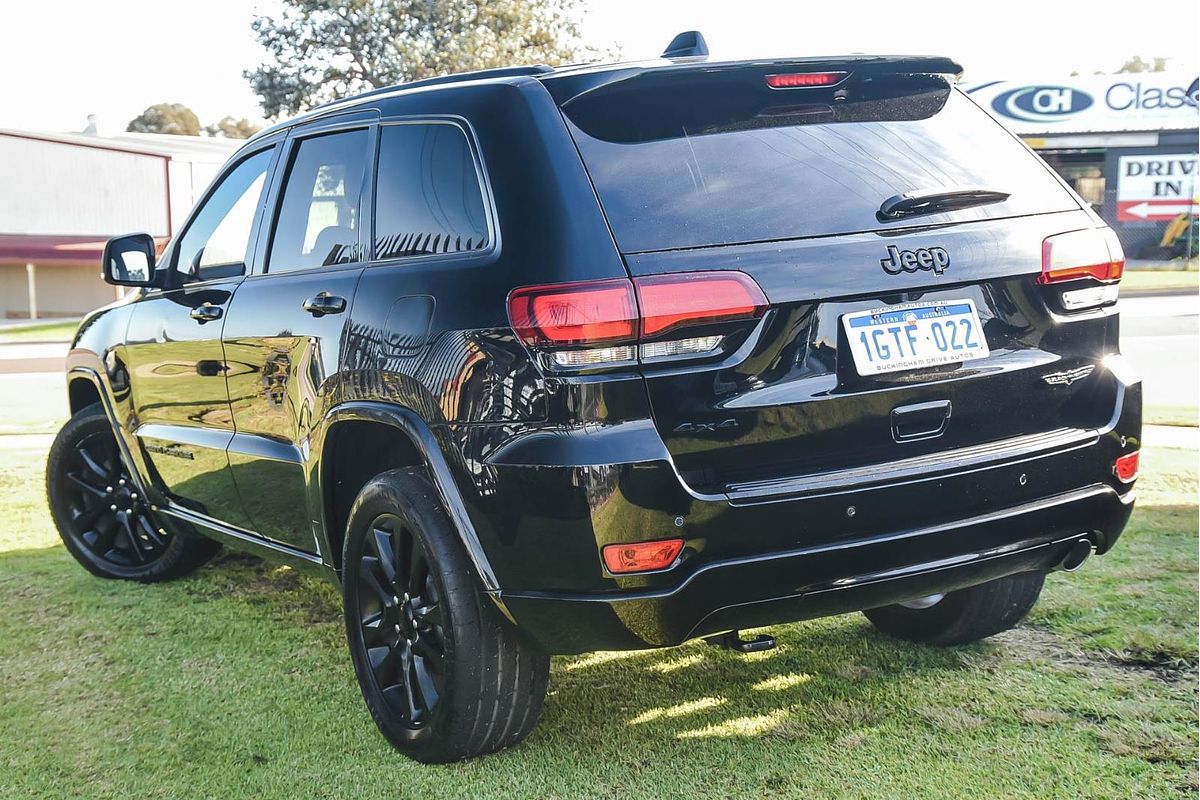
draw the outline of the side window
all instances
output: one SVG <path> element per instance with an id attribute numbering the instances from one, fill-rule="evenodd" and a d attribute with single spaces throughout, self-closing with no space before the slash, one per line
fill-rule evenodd
<path id="1" fill-rule="evenodd" d="M 301 140 L 295 150 L 287 176 L 270 249 L 267 271 L 276 273 L 352 262 L 357 260 L 359 205 L 367 154 L 368 132 L 363 129 L 322 135 Z"/>
<path id="2" fill-rule="evenodd" d="M 382 126 L 376 180 L 375 240 L 375 259 L 382 259 L 413 255 L 481 250 L 489 244 L 487 217 L 479 178 L 465 133 L 458 126 L 446 124 L 402 124 Z"/>
<path id="3" fill-rule="evenodd" d="M 254 218 L 261 202 L 272 151 L 268 149 L 250 156 L 225 175 L 185 231 L 176 250 L 175 269 L 193 278 L 229 277 L 242 274 L 249 259 Z"/>

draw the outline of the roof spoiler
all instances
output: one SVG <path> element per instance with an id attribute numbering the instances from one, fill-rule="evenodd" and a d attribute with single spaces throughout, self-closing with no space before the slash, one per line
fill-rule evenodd
<path id="1" fill-rule="evenodd" d="M 675 75 L 702 74 L 713 76 L 747 70 L 792 71 L 816 72 L 825 71 L 848 71 L 861 76 L 895 74 L 918 74 L 945 75 L 953 81 L 962 74 L 962 66 L 950 58 L 937 56 L 873 56 L 859 55 L 824 57 L 808 57 L 720 62 L 713 62 L 702 59 L 693 60 L 681 54 L 668 60 L 620 66 L 607 70 L 560 73 L 542 76 L 542 81 L 560 107 L 597 90 L 610 90 L 618 85 L 643 80 L 673 80 Z M 673 48 L 681 38 L 694 32 L 675 37 L 666 53 L 675 52 Z"/>

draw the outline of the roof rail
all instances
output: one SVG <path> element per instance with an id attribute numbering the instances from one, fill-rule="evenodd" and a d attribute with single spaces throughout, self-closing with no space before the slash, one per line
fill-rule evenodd
<path id="1" fill-rule="evenodd" d="M 539 75 L 554 71 L 554 68 L 544 64 L 498 68 L 472 71 L 428 78 L 405 83 L 399 83 L 336 99 L 314 107 L 313 111 L 338 103 L 365 98 L 406 89 L 487 79 Z"/>
<path id="2" fill-rule="evenodd" d="M 662 58 L 668 59 L 688 57 L 709 56 L 709 51 L 705 39 L 699 31 L 685 31 L 675 36 L 662 54 Z"/>

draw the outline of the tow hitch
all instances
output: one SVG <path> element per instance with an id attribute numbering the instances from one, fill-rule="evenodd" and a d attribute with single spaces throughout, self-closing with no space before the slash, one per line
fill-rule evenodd
<path id="1" fill-rule="evenodd" d="M 776 647 L 777 643 L 775 637 L 765 634 L 761 634 L 752 638 L 742 639 L 738 630 L 733 630 L 725 633 L 703 638 L 707 644 L 738 652 L 744 654 L 766 651 Z"/>

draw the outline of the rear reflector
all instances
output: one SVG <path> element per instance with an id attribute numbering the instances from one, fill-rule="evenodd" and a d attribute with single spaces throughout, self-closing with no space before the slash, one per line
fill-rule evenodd
<path id="1" fill-rule="evenodd" d="M 834 72 L 790 73 L 766 75 L 766 84 L 773 89 L 785 89 L 832 86 L 844 80 L 848 75 L 846 71 Z"/>
<path id="2" fill-rule="evenodd" d="M 1087 278 L 1105 282 L 1115 282 L 1120 280 L 1126 262 L 1119 240 L 1110 228 L 1098 228 L 1055 235 L 1044 239 L 1042 253 L 1042 271 L 1038 281 L 1042 284 L 1052 284 Z"/>
<path id="3" fill-rule="evenodd" d="M 656 541 L 625 544 L 606 545 L 602 550 L 604 563 L 611 573 L 620 574 L 664 569 L 672 565 L 683 549 L 684 539 L 669 539 Z"/>
<path id="4" fill-rule="evenodd" d="M 1123 483 L 1131 483 L 1138 477 L 1139 467 L 1139 457 L 1140 451 L 1136 451 L 1117 458 L 1114 463 L 1113 471 L 1115 476 Z"/>

